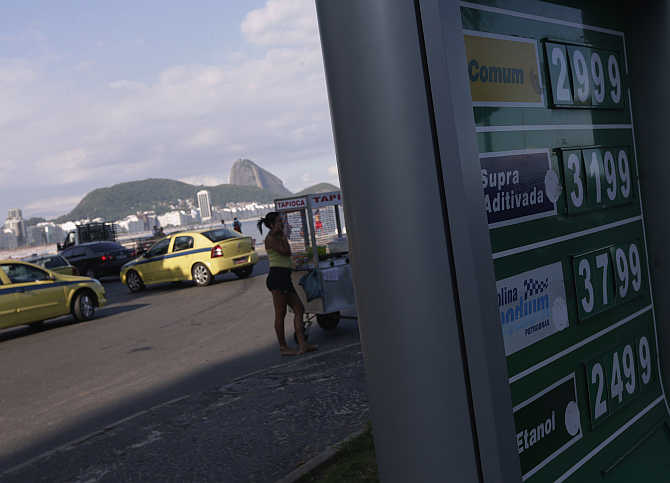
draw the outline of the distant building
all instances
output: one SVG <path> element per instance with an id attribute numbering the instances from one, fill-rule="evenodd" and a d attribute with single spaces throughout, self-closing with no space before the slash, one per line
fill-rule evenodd
<path id="1" fill-rule="evenodd" d="M 129 215 L 124 219 L 118 222 L 119 227 L 124 231 L 131 234 L 146 231 L 145 225 L 145 221 L 140 219 L 137 215 Z"/>
<path id="2" fill-rule="evenodd" d="M 162 215 L 158 216 L 158 221 L 161 227 L 165 227 L 172 226 L 177 227 L 184 226 L 190 224 L 192 219 L 188 214 L 183 211 L 172 211 Z"/>
<path id="3" fill-rule="evenodd" d="M 210 221 L 212 217 L 212 211 L 209 192 L 206 190 L 202 190 L 197 193 L 198 206 L 200 213 L 201 221 L 204 222 Z"/>
<path id="4" fill-rule="evenodd" d="M 8 230 L 17 237 L 18 242 L 19 246 L 23 244 L 26 238 L 26 229 L 22 214 L 22 209 L 15 208 L 8 210 L 8 216 L 5 222 L 5 229 Z"/>
<path id="5" fill-rule="evenodd" d="M 30 246 L 40 246 L 46 244 L 46 236 L 44 231 L 40 226 L 34 225 L 27 228 L 26 244 Z"/>
<path id="6" fill-rule="evenodd" d="M 0 250 L 15 250 L 18 246 L 18 239 L 12 232 L 8 231 L 4 231 L 0 230 Z"/>
<path id="7" fill-rule="evenodd" d="M 52 222 L 43 222 L 36 225 L 44 231 L 44 236 L 47 244 L 52 244 L 60 242 L 65 238 L 65 232 L 57 225 Z"/>

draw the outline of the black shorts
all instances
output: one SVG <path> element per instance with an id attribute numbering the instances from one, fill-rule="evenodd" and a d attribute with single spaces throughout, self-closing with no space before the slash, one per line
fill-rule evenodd
<path id="1" fill-rule="evenodd" d="M 291 280 L 291 274 L 292 270 L 288 268 L 278 267 L 271 267 L 269 271 L 266 283 L 267 288 L 271 291 L 277 290 L 285 294 L 296 293 Z"/>

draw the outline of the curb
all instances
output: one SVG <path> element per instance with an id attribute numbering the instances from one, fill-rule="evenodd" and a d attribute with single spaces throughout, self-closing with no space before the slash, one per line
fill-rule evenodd
<path id="1" fill-rule="evenodd" d="M 367 431 L 367 427 L 364 427 L 352 433 L 342 440 L 328 447 L 323 451 L 307 461 L 284 477 L 276 481 L 276 483 L 294 483 L 309 473 L 326 463 L 338 454 L 344 445 L 357 438 Z"/>

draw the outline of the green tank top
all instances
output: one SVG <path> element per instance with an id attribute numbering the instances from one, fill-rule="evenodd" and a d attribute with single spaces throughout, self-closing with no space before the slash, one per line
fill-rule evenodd
<path id="1" fill-rule="evenodd" d="M 268 248 L 267 252 L 269 260 L 269 267 L 293 268 L 292 267 L 291 257 L 287 255 L 283 255 L 279 253 L 272 249 Z"/>

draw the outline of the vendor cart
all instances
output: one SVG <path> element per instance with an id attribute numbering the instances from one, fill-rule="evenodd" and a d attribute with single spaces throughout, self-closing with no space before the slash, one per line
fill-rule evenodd
<path id="1" fill-rule="evenodd" d="M 291 246 L 294 269 L 292 273 L 292 281 L 298 295 L 305 307 L 305 323 L 306 333 L 315 319 L 323 330 L 333 330 L 342 318 L 357 319 L 348 245 L 342 222 L 342 192 L 336 191 L 275 200 L 275 209 L 282 214 L 287 237 Z M 306 278 L 311 279 L 308 284 Z"/>

